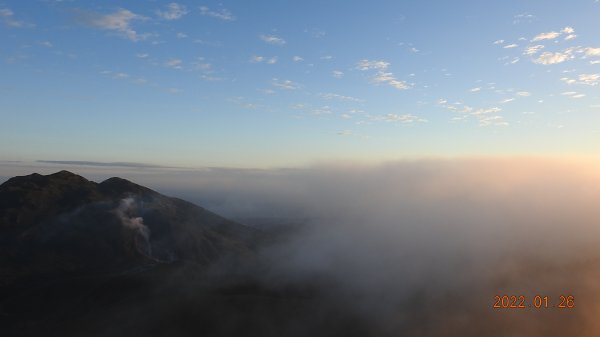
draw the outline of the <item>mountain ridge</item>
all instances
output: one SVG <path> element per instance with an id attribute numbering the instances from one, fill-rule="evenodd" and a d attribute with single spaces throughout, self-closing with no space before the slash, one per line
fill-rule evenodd
<path id="1" fill-rule="evenodd" d="M 165 196 L 155 191 L 122 178 L 113 177 L 97 183 L 65 170 L 48 175 L 33 174 L 11 178 L 0 186 L 0 269 L 0 284 L 6 284 L 21 278 L 47 274 L 109 272 L 128 270 L 154 264 L 180 261 L 205 266 L 226 255 L 251 254 L 253 238 L 257 232 L 253 229 L 224 218 L 201 207 L 180 199 Z"/>

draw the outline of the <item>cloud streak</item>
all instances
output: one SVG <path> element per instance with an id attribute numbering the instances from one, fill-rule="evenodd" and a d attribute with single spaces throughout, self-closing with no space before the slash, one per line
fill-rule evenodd
<path id="1" fill-rule="evenodd" d="M 218 19 L 224 21 L 234 21 L 237 19 L 236 18 L 231 12 L 226 9 L 221 9 L 216 11 L 212 10 L 208 7 L 204 6 L 200 6 L 202 7 L 199 7 L 200 13 L 201 15 L 210 17 Z"/>
<path id="2" fill-rule="evenodd" d="M 118 35 L 133 41 L 139 41 L 147 38 L 148 34 L 140 34 L 132 28 L 134 22 L 144 21 L 148 19 L 140 15 L 136 14 L 129 10 L 121 8 L 114 13 L 103 15 L 97 13 L 87 14 L 82 17 L 83 22 L 94 27 L 109 31 L 114 32 Z"/>
<path id="3" fill-rule="evenodd" d="M 259 35 L 259 38 L 266 43 L 274 45 L 282 45 L 286 44 L 286 42 L 283 38 L 273 35 L 266 35 L 262 34 L 264 35 Z"/>
<path id="4" fill-rule="evenodd" d="M 161 18 L 168 21 L 177 20 L 189 13 L 189 12 L 186 7 L 186 6 L 176 3 L 171 3 L 167 5 L 167 10 L 163 11 L 157 11 L 157 15 Z"/>

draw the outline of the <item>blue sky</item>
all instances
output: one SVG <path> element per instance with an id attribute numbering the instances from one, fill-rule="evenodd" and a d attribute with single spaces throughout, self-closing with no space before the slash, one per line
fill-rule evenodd
<path id="1" fill-rule="evenodd" d="M 287 167 L 332 160 L 380 161 L 412 157 L 503 155 L 599 155 L 600 138 L 600 22 L 600 2 L 593 0 L 565 2 L 526 1 L 295 1 L 179 2 L 147 1 L 44 1 L 0 1 L 0 160 L 9 161 L 59 160 L 101 162 L 131 162 L 182 167 L 224 166 L 229 167 Z"/>

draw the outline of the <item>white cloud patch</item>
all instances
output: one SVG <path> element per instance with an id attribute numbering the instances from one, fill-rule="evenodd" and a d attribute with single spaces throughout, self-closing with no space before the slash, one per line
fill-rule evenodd
<path id="1" fill-rule="evenodd" d="M 589 57 L 596 56 L 600 56 L 600 48 L 591 48 L 587 47 L 589 48 L 584 48 L 583 52 L 585 53 L 585 56 Z"/>
<path id="2" fill-rule="evenodd" d="M 397 89 L 402 90 L 408 89 L 411 87 L 406 82 L 396 79 L 392 73 L 390 72 L 379 71 L 373 78 L 372 76 L 372 81 L 376 84 L 380 84 L 382 83 L 387 84 Z"/>
<path id="3" fill-rule="evenodd" d="M 17 20 L 14 17 L 14 13 L 11 9 L 7 8 L 0 8 L 0 20 L 5 26 L 13 28 L 27 28 L 34 27 L 35 25 L 23 21 Z"/>
<path id="4" fill-rule="evenodd" d="M 299 56 L 293 56 L 292 60 L 295 62 L 300 62 L 304 61 L 304 58 L 303 58 Z"/>
<path id="5" fill-rule="evenodd" d="M 565 92 L 561 93 L 561 95 L 569 97 L 575 99 L 582 98 L 586 96 L 585 94 L 580 93 L 572 91 L 567 91 L 569 92 Z"/>
<path id="6" fill-rule="evenodd" d="M 489 126 L 499 126 L 504 127 L 509 126 L 509 123 L 505 121 L 503 117 L 501 116 L 496 115 L 494 116 L 486 116 L 479 119 L 479 125 L 484 127 Z"/>
<path id="7" fill-rule="evenodd" d="M 572 96 L 577 94 L 577 92 L 571 91 L 567 91 L 569 92 L 565 92 L 561 93 L 561 95 L 566 96 Z"/>
<path id="8" fill-rule="evenodd" d="M 359 61 L 356 66 L 357 69 L 362 71 L 375 69 L 376 70 L 383 70 L 387 69 L 390 64 L 390 63 L 380 60 L 368 60 L 364 59 L 360 61 Z"/>
<path id="9" fill-rule="evenodd" d="M 591 74 L 580 74 L 577 79 L 575 79 L 564 77 L 560 80 L 570 85 L 575 84 L 581 84 L 593 86 L 597 86 L 599 84 L 600 80 L 600 73 L 595 73 Z"/>
<path id="10" fill-rule="evenodd" d="M 156 14 L 161 18 L 165 20 L 176 20 L 181 18 L 187 14 L 189 13 L 185 6 L 177 3 L 171 3 L 167 5 L 167 9 L 164 11 L 157 11 Z"/>
<path id="11" fill-rule="evenodd" d="M 502 39 L 499 40 L 497 40 L 492 43 L 495 45 L 497 45 L 502 44 L 506 41 Z"/>
<path id="12" fill-rule="evenodd" d="M 576 38 L 575 32 L 574 28 L 568 26 L 557 32 L 555 31 L 547 32 L 539 34 L 532 39 L 532 41 L 553 40 L 559 37 L 563 34 L 567 35 L 564 40 L 571 40 Z"/>
<path id="13" fill-rule="evenodd" d="M 165 66 L 170 68 L 177 69 L 182 69 L 183 61 L 180 59 L 173 58 L 171 59 L 170 59 L 165 62 Z"/>
<path id="14" fill-rule="evenodd" d="M 550 40 L 558 38 L 561 34 L 561 33 L 553 31 L 549 32 L 539 34 L 532 39 L 532 41 Z"/>
<path id="15" fill-rule="evenodd" d="M 537 54 L 540 50 L 544 48 L 544 46 L 542 45 L 533 45 L 535 46 L 530 46 L 525 49 L 524 54 L 525 55 L 533 55 Z"/>
<path id="16" fill-rule="evenodd" d="M 255 55 L 250 58 L 250 62 L 253 63 L 263 63 L 263 62 L 267 64 L 274 64 L 278 62 L 278 58 L 279 57 L 275 56 L 268 58 L 263 56 L 259 56 Z"/>
<path id="17" fill-rule="evenodd" d="M 93 14 L 84 20 L 93 27 L 115 32 L 119 35 L 132 41 L 138 41 L 147 38 L 148 34 L 138 34 L 132 27 L 132 23 L 136 21 L 143 21 L 147 19 L 140 15 L 134 13 L 126 9 L 118 9 L 117 11 L 111 14 L 103 15 Z"/>
<path id="18" fill-rule="evenodd" d="M 475 87 L 477 88 L 473 88 L 468 91 L 472 92 L 477 92 L 481 91 L 481 88 L 479 87 Z"/>
<path id="19" fill-rule="evenodd" d="M 357 98 L 349 96 L 339 95 L 341 94 L 329 93 L 320 93 L 319 96 L 320 97 L 324 99 L 330 100 L 334 99 L 335 100 L 345 101 L 354 102 L 364 102 L 364 100 Z"/>
<path id="20" fill-rule="evenodd" d="M 211 17 L 225 21 L 235 21 L 236 17 L 229 11 L 225 9 L 221 9 L 216 11 L 212 10 L 208 7 L 204 6 L 200 6 L 202 7 L 199 7 L 200 13 L 202 15 Z"/>
<path id="21" fill-rule="evenodd" d="M 525 22 L 525 23 L 529 23 L 533 22 L 536 18 L 534 15 L 527 13 L 524 13 L 516 15 L 513 18 L 513 24 L 517 24 Z"/>
<path id="22" fill-rule="evenodd" d="M 112 78 L 115 79 L 125 79 L 129 78 L 129 75 L 127 73 L 119 72 L 120 73 L 116 73 L 112 75 Z"/>
<path id="23" fill-rule="evenodd" d="M 501 116 L 497 114 L 503 110 L 498 106 L 493 107 L 476 109 L 461 102 L 450 103 L 445 99 L 437 100 L 437 104 L 445 108 L 454 113 L 459 115 L 450 119 L 453 121 L 465 121 L 470 117 L 476 119 L 478 122 L 479 126 L 500 126 L 502 127 L 509 126 L 509 123 Z M 507 100 L 507 102 L 515 99 L 514 98 Z"/>
<path id="24" fill-rule="evenodd" d="M 260 35 L 259 38 L 263 41 L 270 44 L 277 45 L 282 45 L 286 44 L 286 42 L 283 38 L 273 35 Z"/>
<path id="25" fill-rule="evenodd" d="M 567 35 L 564 39 L 567 40 L 572 40 L 576 38 L 578 36 L 575 34 L 571 34 Z"/>
<path id="26" fill-rule="evenodd" d="M 523 97 L 527 97 L 531 96 L 531 93 L 526 91 L 520 91 L 515 94 L 518 96 Z"/>
<path id="27" fill-rule="evenodd" d="M 373 83 L 378 84 L 387 84 L 397 89 L 402 90 L 410 88 L 409 84 L 403 81 L 399 80 L 390 72 L 385 72 L 391 63 L 380 60 L 371 60 L 363 59 L 356 64 L 356 69 L 363 71 L 372 70 L 377 70 L 376 74 L 371 79 Z"/>
<path id="28" fill-rule="evenodd" d="M 379 121 L 397 123 L 407 124 L 420 123 L 424 123 L 428 122 L 427 120 L 417 116 L 410 114 L 406 114 L 398 115 L 400 114 L 389 113 L 389 114 L 374 116 L 370 116 L 370 119 L 374 121 Z"/>
<path id="29" fill-rule="evenodd" d="M 136 57 L 144 59 L 149 57 L 149 54 L 145 53 L 139 53 L 135 55 L 137 56 Z"/>
<path id="30" fill-rule="evenodd" d="M 573 58 L 572 54 L 568 51 L 564 52 L 555 52 L 557 53 L 549 52 L 545 52 L 541 54 L 538 58 L 534 59 L 534 63 L 545 65 L 549 65 L 561 63 Z"/>
<path id="31" fill-rule="evenodd" d="M 513 43 L 514 44 L 510 44 L 503 47 L 503 48 L 508 49 L 510 49 L 518 47 L 518 45 Z"/>
<path id="32" fill-rule="evenodd" d="M 343 77 L 344 75 L 344 73 L 343 72 L 338 70 L 334 70 L 333 72 L 332 70 L 332 75 L 334 78 L 338 78 L 339 79 Z"/>
<path id="33" fill-rule="evenodd" d="M 272 82 L 272 85 L 278 88 L 288 90 L 294 90 L 298 89 L 302 86 L 301 85 L 290 80 L 280 80 L 276 78 L 273 78 L 271 84 Z"/>

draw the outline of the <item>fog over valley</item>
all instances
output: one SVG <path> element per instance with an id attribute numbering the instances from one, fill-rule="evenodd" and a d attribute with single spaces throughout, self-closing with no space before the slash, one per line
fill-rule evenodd
<path id="1" fill-rule="evenodd" d="M 599 311 L 600 288 L 596 281 L 600 275 L 599 226 L 600 175 L 591 162 L 527 158 L 472 158 L 468 159 L 438 159 L 390 162 L 378 165 L 348 163 L 326 164 L 296 169 L 246 170 L 220 169 L 151 173 L 135 177 L 137 182 L 151 181 L 160 192 L 190 200 L 214 212 L 265 231 L 280 233 L 260 246 L 254 263 L 233 266 L 226 260 L 214 263 L 208 275 L 228 279 L 231 274 L 277 292 L 295 289 L 315 303 L 296 317 L 308 330 L 296 330 L 287 325 L 283 331 L 312 331 L 310 327 L 322 327 L 323 320 L 332 322 L 332 332 L 341 326 L 352 329 L 345 320 L 356 323 L 357 331 L 376 336 L 398 335 L 455 336 L 473 335 L 506 336 L 512 334 L 539 336 L 558 333 L 570 336 L 596 336 L 600 328 L 595 318 Z M 560 296 L 574 296 L 575 308 L 552 308 L 494 309 L 495 296 L 525 296 L 529 307 L 536 295 L 548 296 L 553 306 L 558 304 Z M 186 291 L 194 292 L 193 283 L 186 282 Z"/>

